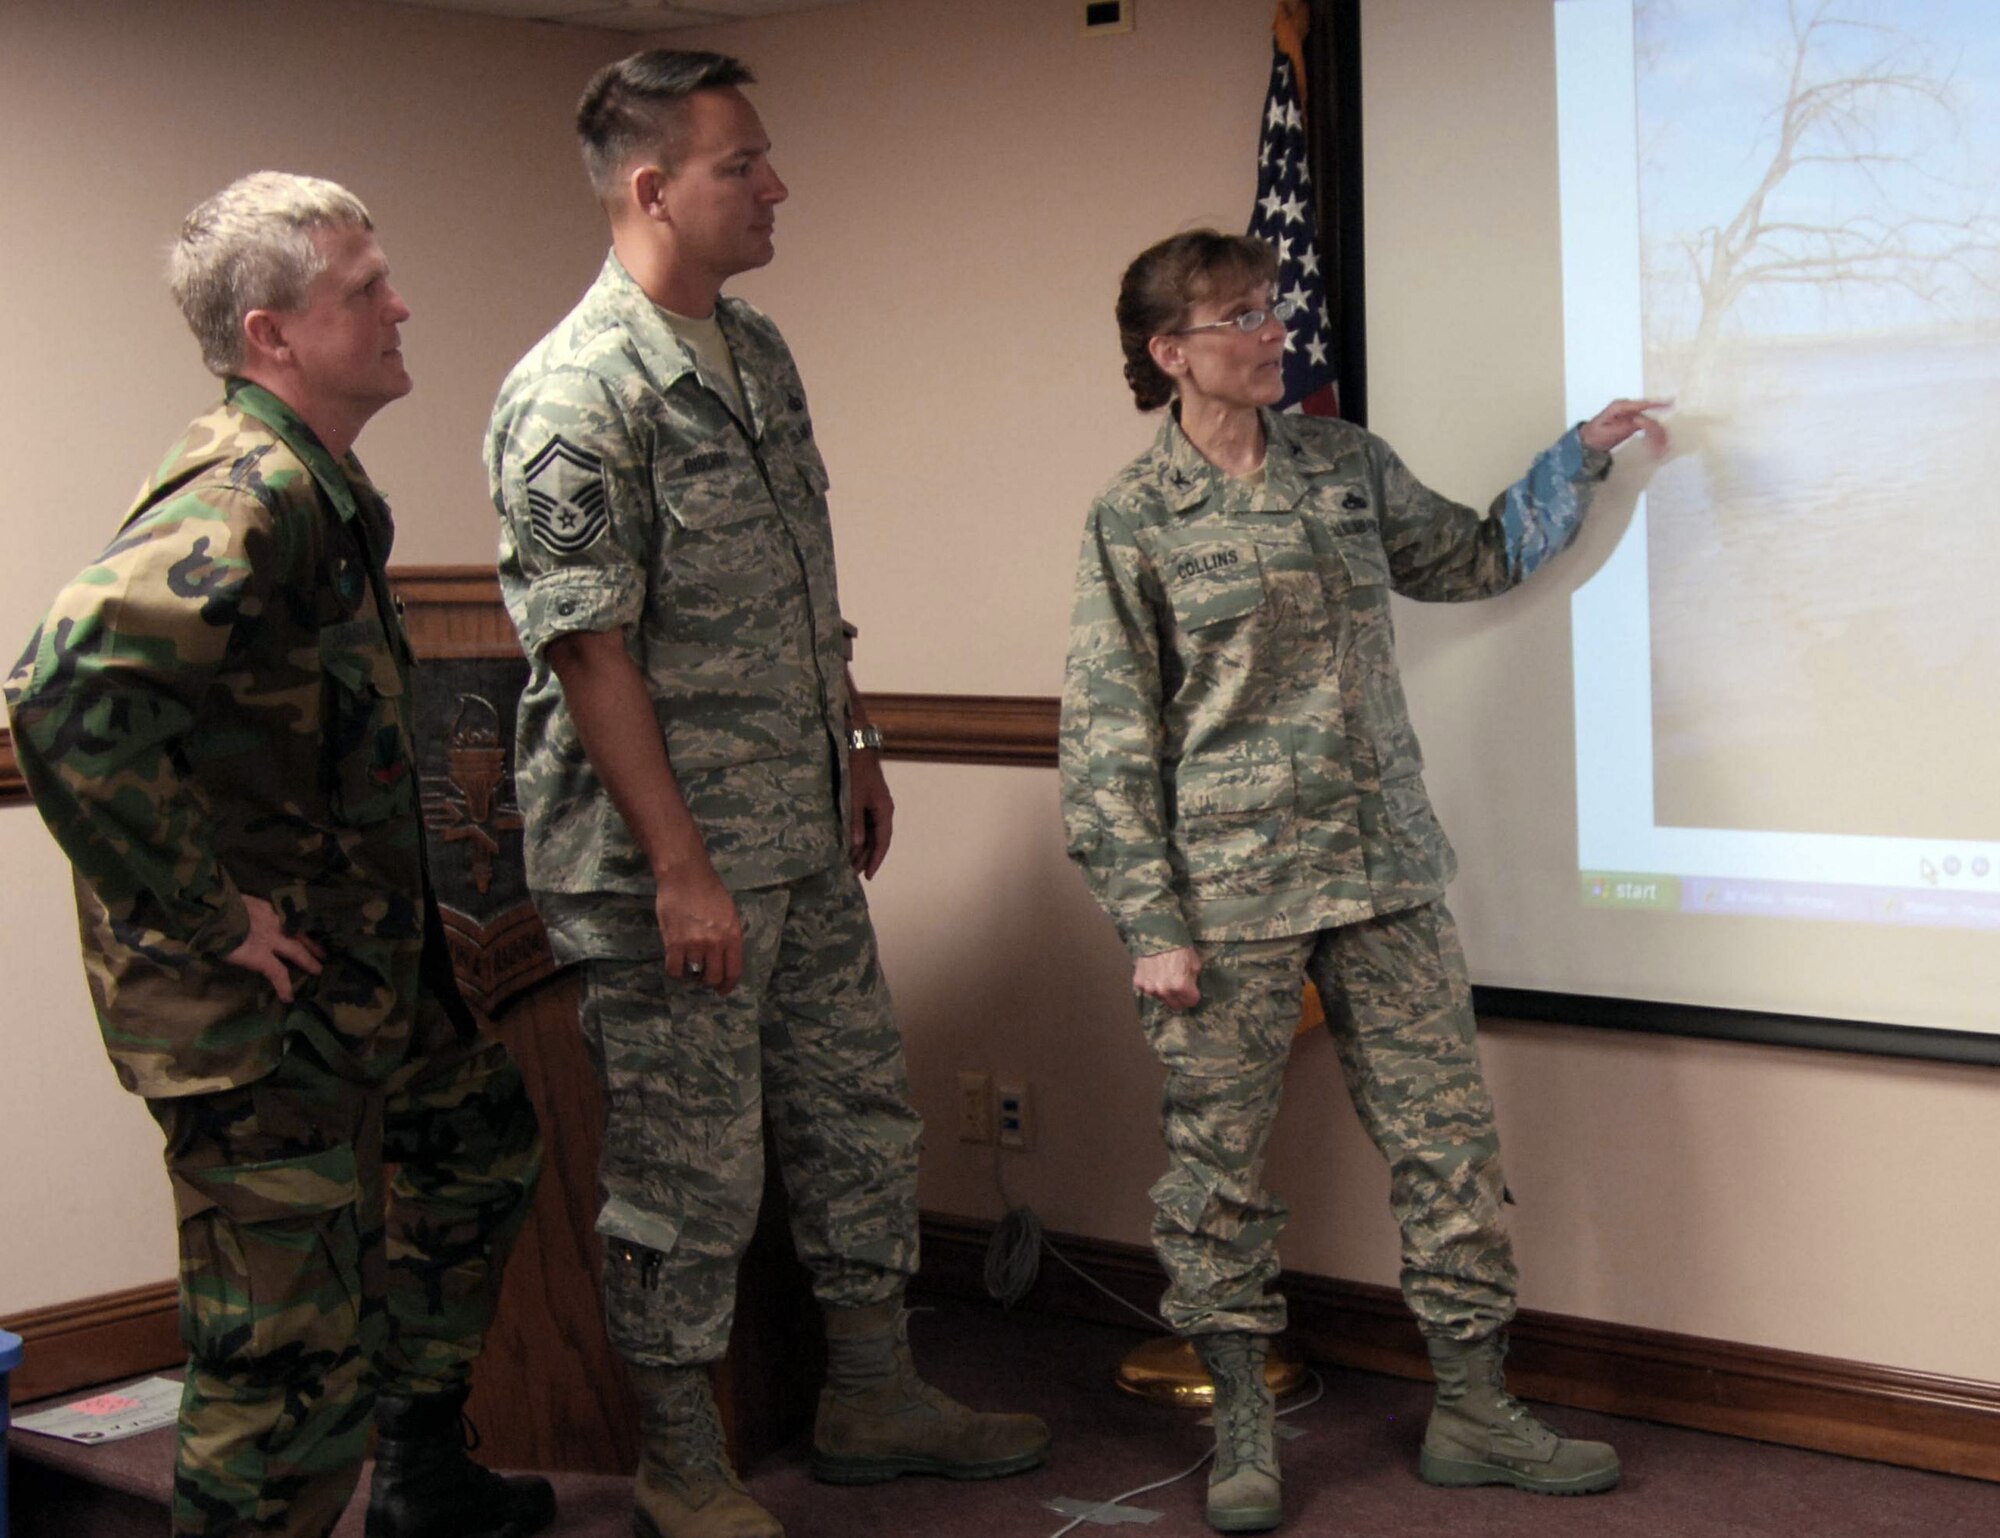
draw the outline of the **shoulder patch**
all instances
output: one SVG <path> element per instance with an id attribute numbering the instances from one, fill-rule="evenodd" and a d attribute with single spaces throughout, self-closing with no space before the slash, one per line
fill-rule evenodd
<path id="1" fill-rule="evenodd" d="M 597 542 L 609 529 L 609 490 L 601 458 L 556 436 L 526 464 L 523 473 L 532 531 L 545 546 L 559 554 L 574 554 Z"/>

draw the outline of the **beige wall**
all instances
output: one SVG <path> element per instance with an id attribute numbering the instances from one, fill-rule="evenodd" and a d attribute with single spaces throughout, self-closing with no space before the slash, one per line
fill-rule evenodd
<path id="1" fill-rule="evenodd" d="M 88 5 L 8 5 L 0 22 L 0 181 L 10 201 L 0 271 L 9 364 L 0 374 L 0 458 L 12 467 L 4 517 L 15 535 L 0 569 L 0 647 L 10 665 L 51 594 L 99 549 L 142 478 L 184 424 L 218 393 L 162 285 L 163 254 L 183 213 L 234 176 L 264 167 L 313 172 L 346 182 L 368 203 L 413 318 L 405 333 L 417 393 L 371 425 L 359 448 L 399 511 L 398 560 L 432 562 L 490 561 L 492 517 L 479 461 L 480 432 L 501 374 L 593 275 L 603 244 L 566 127 L 581 80 L 627 46 L 617 38 L 325 0 L 94 0 Z M 0 1314 L 164 1278 L 174 1271 L 173 1233 L 155 1129 L 142 1104 L 116 1087 L 86 1002 L 61 857 L 30 809 L 0 807 L 0 985 L 6 990 L 0 1087 Z"/>
<path id="2" fill-rule="evenodd" d="M 1244 223 L 1269 53 L 1269 0 L 1149 0 L 1133 34 L 1081 38 L 1072 0 L 976 0 L 947 9 L 915 0 L 871 2 L 694 34 L 697 43 L 739 52 L 752 62 L 775 163 L 794 191 L 778 218 L 779 260 L 736 286 L 780 319 L 802 368 L 834 487 L 844 609 L 863 629 L 857 677 L 873 689 L 1052 694 L 1059 690 L 1073 561 L 1089 496 L 1156 431 L 1124 394 L 1112 307 L 1121 268 L 1145 243 L 1186 225 Z"/>
<path id="3" fill-rule="evenodd" d="M 1266 58 L 1267 0 L 1145 0 L 1130 38 L 1079 39 L 1070 0 L 863 0 L 857 5 L 695 35 L 748 56 L 793 200 L 780 216 L 778 263 L 739 286 L 779 316 L 801 360 L 833 476 L 847 610 L 863 629 L 858 675 L 874 688 L 1044 694 L 1057 686 L 1073 547 L 1087 497 L 1151 432 L 1122 399 L 1109 305 L 1119 266 L 1151 237 L 1190 222 L 1242 223 Z M 1600 1318 L 2000 1381 L 2000 1341 L 1973 1327 L 1972 1282 L 2000 1259 L 1975 1180 L 2000 1159 L 1990 1076 L 1968 1070 L 1540 1027 L 1498 1026 L 1487 1033 L 1530 1304 Z M 1064 862 L 1049 771 L 901 765 L 898 850 L 874 891 L 886 959 L 905 1019 L 915 1092 L 932 1125 L 922 1196 L 937 1211 L 997 1216 L 993 1152 L 954 1141 L 954 1073 L 968 1067 L 1031 1081 L 1038 1146 L 1005 1159 L 1006 1184 L 1052 1227 L 1136 1242 L 1147 1232 L 1158 1074 L 1138 1041 L 1121 952 Z M 1489 494 L 1560 422 L 1548 0 L 1367 0 L 1367 208 L 1373 421 L 1434 485 L 1465 498 Z M 395 123 L 322 165 L 370 195 L 420 315 L 410 348 L 425 393 L 374 428 L 363 447 L 407 513 L 404 559 L 485 560 L 488 549 L 472 448 L 492 378 L 588 277 L 597 249 L 570 167 L 560 119 L 597 46 L 512 28 L 323 5 L 314 14 L 364 16 L 390 36 L 354 46 L 354 87 Z M 0 855 L 38 894 L 7 915 L 0 965 L 35 1029 L 16 1033 L 64 1104 L 31 1140 L 0 1119 L 0 1206 L 28 1216 L 39 1254 L 0 1244 L 0 1310 L 166 1275 L 166 1233 L 143 1113 L 110 1087 L 77 995 L 54 864 L 19 811 L 0 816 Z M 0 423 L 31 428 L 9 448 L 103 459 L 76 470 L 110 479 L 48 516 L 31 547 L 37 571 L 0 573 L 0 601 L 16 626 L 100 537 L 89 509 L 116 505 L 145 457 L 203 395 L 142 260 L 117 282 L 140 298 L 103 320 L 43 343 L 75 363 L 73 393 L 115 382 L 122 402 L 102 452 L 63 409 L 15 379 Z M 1272 1172 L 1294 1209 L 1287 1264 L 1375 1282 L 1394 1279 L 1381 1166 L 1356 1131 L 1327 1041 L 1300 1046 Z M 237 168 L 208 138 L 193 170 L 149 149 L 144 211 L 78 186 L 81 165 L 130 166 L 133 137 L 105 127 L 103 146 L 37 192 L 35 230 L 87 228 L 107 263 L 150 251 L 184 205 Z M 1451 627 L 1499 622 L 1479 608 L 1402 623 L 1418 717 L 1455 709 Z M 421 36 L 464 67 L 439 118 L 450 145 L 414 156 L 402 47 Z M 142 84 L 153 52 L 133 6 L 108 59 L 84 65 L 74 23 L 43 22 L 81 94 L 98 75 Z M 113 1147 L 51 1201 L 54 1132 L 102 1124 Z M 0 64 L 1 156 L 23 157 L 15 72 L 39 80 L 11 48 Z M 489 244 L 478 272 L 433 271 L 468 230 Z M 125 378 L 135 327 L 166 391 Z M 217 30 L 270 7 L 186 5 Z M 99 1227 L 128 1240 L 83 1253 Z M 433 423 L 451 461 L 424 453 Z M 45 264 L 69 258 L 38 236 Z"/>

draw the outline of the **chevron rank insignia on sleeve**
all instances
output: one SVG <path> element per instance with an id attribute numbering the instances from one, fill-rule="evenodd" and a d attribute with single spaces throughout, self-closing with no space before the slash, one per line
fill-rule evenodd
<path id="1" fill-rule="evenodd" d="M 525 485 L 531 526 L 537 539 L 556 554 L 569 555 L 582 551 L 604 536 L 609 527 L 608 484 L 601 458 L 556 436 L 525 465 Z"/>

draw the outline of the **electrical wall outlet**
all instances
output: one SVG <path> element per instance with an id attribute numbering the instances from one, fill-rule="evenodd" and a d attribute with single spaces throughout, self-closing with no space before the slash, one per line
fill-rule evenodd
<path id="1" fill-rule="evenodd" d="M 992 1094 L 989 1074 L 978 1071 L 959 1071 L 958 1078 L 960 1096 L 959 1109 L 959 1139 L 968 1143 L 985 1144 L 993 1142 Z"/>
<path id="2" fill-rule="evenodd" d="M 997 1090 L 997 1136 L 1000 1146 L 1024 1150 L 1031 1146 L 1032 1134 L 1031 1106 L 1028 1087 L 1025 1083 L 1011 1084 L 1002 1083 Z"/>

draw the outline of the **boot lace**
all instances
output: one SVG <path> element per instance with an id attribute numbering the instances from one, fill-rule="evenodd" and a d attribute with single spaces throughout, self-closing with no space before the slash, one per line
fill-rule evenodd
<path id="1" fill-rule="evenodd" d="M 1528 1428 L 1543 1429 L 1537 1417 L 1520 1401 L 1504 1389 L 1496 1389 L 1494 1404 L 1508 1422 Z"/>
<path id="2" fill-rule="evenodd" d="M 1243 1466 L 1262 1466 L 1261 1404 L 1250 1395 L 1231 1395 L 1226 1402 L 1217 1402 L 1218 1447 L 1227 1452 L 1227 1461 L 1222 1470 L 1225 1475 Z"/>
<path id="3" fill-rule="evenodd" d="M 1242 1466 L 1267 1467 L 1266 1428 L 1270 1407 L 1265 1395 L 1260 1354 L 1245 1350 L 1213 1347 L 1204 1354 L 1215 1389 L 1213 1416 L 1217 1432 L 1217 1471 L 1226 1477 Z"/>
<path id="4" fill-rule="evenodd" d="M 676 1380 L 658 1404 L 660 1424 L 673 1451 L 671 1463 L 675 1474 L 692 1490 L 701 1482 L 712 1480 L 738 1490 L 743 1488 L 728 1457 L 718 1413 L 705 1379 L 691 1373 Z"/>
<path id="5" fill-rule="evenodd" d="M 1507 1389 L 1504 1374 L 1504 1363 L 1509 1343 L 1503 1339 L 1493 1355 L 1488 1383 L 1494 1404 L 1510 1427 L 1530 1439 L 1536 1436 L 1555 1436 L 1554 1432 Z"/>

